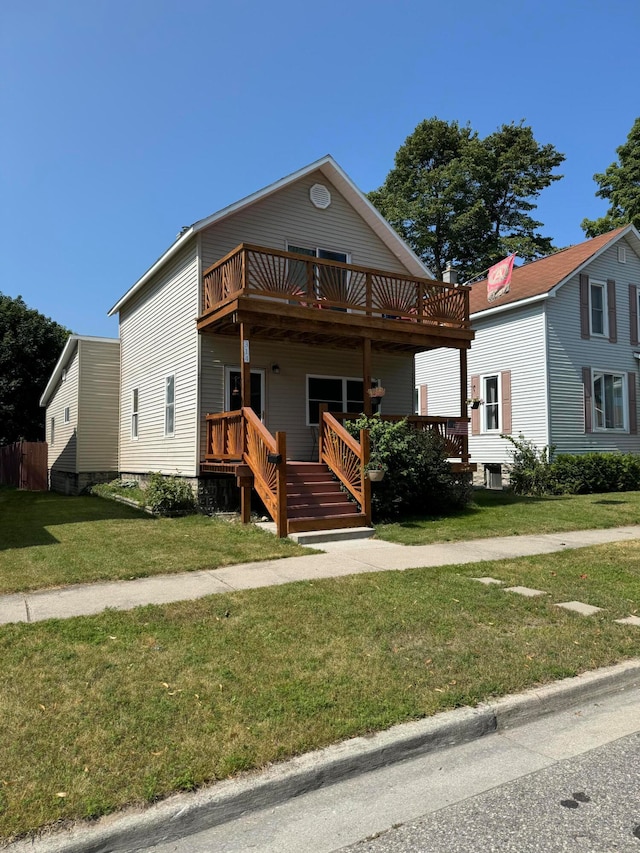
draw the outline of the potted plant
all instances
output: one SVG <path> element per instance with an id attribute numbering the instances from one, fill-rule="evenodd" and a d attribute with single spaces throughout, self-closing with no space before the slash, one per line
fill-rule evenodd
<path id="1" fill-rule="evenodd" d="M 381 481 L 385 475 L 386 469 L 382 463 L 374 459 L 371 459 L 365 469 L 365 474 L 371 482 L 376 482 Z"/>
<path id="2" fill-rule="evenodd" d="M 382 398 L 385 394 L 385 388 L 378 386 L 374 386 L 368 389 L 368 395 L 372 398 Z"/>
<path id="3" fill-rule="evenodd" d="M 473 409 L 478 409 L 480 405 L 484 402 L 481 398 L 473 397 L 466 400 L 467 405 L 468 405 Z"/>

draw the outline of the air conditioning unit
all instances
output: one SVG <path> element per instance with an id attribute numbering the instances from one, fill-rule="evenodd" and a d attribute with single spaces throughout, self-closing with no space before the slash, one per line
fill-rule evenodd
<path id="1" fill-rule="evenodd" d="M 484 468 L 485 474 L 485 487 L 488 489 L 502 490 L 503 487 L 502 482 L 502 472 L 500 464 L 485 464 Z"/>

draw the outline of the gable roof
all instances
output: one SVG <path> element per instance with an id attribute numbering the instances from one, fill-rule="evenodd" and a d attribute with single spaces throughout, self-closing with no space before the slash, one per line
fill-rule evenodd
<path id="1" fill-rule="evenodd" d="M 240 211 L 314 172 L 319 171 L 330 181 L 389 249 L 409 270 L 413 276 L 433 278 L 431 273 L 417 256 L 358 188 L 344 171 L 329 154 L 322 158 L 201 220 L 196 222 L 181 233 L 176 240 L 108 312 L 108 316 L 115 314 L 170 258 L 174 256 L 191 237 L 212 225 Z"/>
<path id="2" fill-rule="evenodd" d="M 486 279 L 472 285 L 470 296 L 470 315 L 487 314 L 507 306 L 511 307 L 526 300 L 530 301 L 546 298 L 551 292 L 560 287 L 608 248 L 623 237 L 628 237 L 634 246 L 636 252 L 640 257 L 640 235 L 633 225 L 627 225 L 557 252 L 553 254 L 513 269 L 510 291 L 491 303 L 487 301 Z"/>
<path id="3" fill-rule="evenodd" d="M 117 339 L 92 336 L 84 336 L 71 334 L 68 338 L 39 402 L 40 407 L 46 407 L 53 394 L 62 376 L 63 371 L 70 362 L 75 352 L 80 341 L 95 342 L 100 342 L 106 344 L 119 344 L 121 340 Z"/>

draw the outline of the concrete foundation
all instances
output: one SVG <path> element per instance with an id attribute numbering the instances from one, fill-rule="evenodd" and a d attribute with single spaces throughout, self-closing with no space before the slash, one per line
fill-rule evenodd
<path id="1" fill-rule="evenodd" d="M 97 471 L 76 473 L 50 469 L 49 472 L 49 490 L 66 495 L 80 495 L 91 486 L 100 483 L 109 482 L 118 477 L 118 471 Z"/>

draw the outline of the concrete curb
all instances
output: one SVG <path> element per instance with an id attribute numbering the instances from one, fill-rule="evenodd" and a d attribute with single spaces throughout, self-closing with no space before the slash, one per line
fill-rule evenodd
<path id="1" fill-rule="evenodd" d="M 18 853 L 126 853 L 179 839 L 234 819 L 247 812 L 273 806 L 304 793 L 371 770 L 433 751 L 466 742 L 564 710 L 584 701 L 592 702 L 605 695 L 640 686 L 640 659 L 636 659 L 501 699 L 472 708 L 462 708 L 417 721 L 399 725 L 367 737 L 357 737 L 271 767 L 265 771 L 222 782 L 194 794 L 179 794 L 147 809 L 112 815 L 92 824 L 83 824 L 68 830 L 14 843 L 7 848 Z"/>

